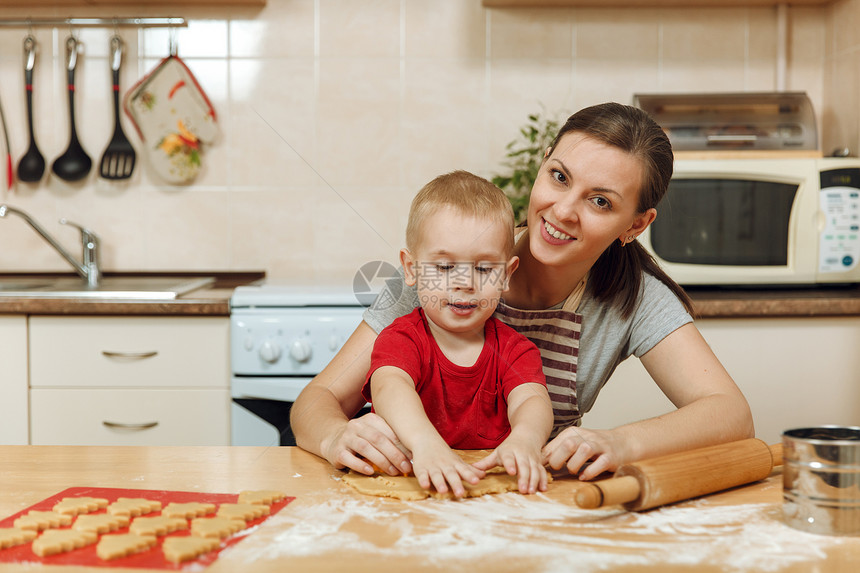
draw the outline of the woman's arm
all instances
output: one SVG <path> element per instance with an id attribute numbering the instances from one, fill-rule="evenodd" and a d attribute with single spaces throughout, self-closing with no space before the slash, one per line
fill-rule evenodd
<path id="1" fill-rule="evenodd" d="M 291 428 L 300 447 L 324 458 L 337 468 L 350 468 L 370 476 L 374 470 L 368 461 L 392 475 L 412 471 L 409 458 L 390 427 L 377 415 L 369 414 L 356 419 L 350 419 L 365 403 L 361 390 L 370 365 L 371 350 L 377 335 L 371 327 L 362 322 L 327 366 L 303 390 L 292 407 L 290 419 Z"/>
<path id="2" fill-rule="evenodd" d="M 428 418 L 412 378 L 402 369 L 392 366 L 382 366 L 374 371 L 371 377 L 371 391 L 375 410 L 391 427 L 402 442 L 413 454 L 412 464 L 414 474 L 422 488 L 428 489 L 433 485 L 440 494 L 448 492 L 448 483 L 456 498 L 465 495 L 462 479 L 475 485 L 485 473 L 464 462 L 448 445 Z"/>
<path id="3" fill-rule="evenodd" d="M 577 473 L 589 459 L 593 461 L 580 475 L 580 479 L 591 479 L 605 471 L 614 471 L 622 464 L 666 454 L 754 436 L 753 420 L 747 401 L 693 323 L 689 323 L 674 331 L 641 357 L 643 365 L 664 393 L 678 409 L 664 415 L 607 430 L 590 430 L 583 428 L 567 428 L 544 448 L 545 458 L 552 467 L 558 469 L 566 465 L 571 473 Z"/>

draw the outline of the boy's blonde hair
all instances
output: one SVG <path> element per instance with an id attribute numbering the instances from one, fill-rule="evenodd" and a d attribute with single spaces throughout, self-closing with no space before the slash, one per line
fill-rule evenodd
<path id="1" fill-rule="evenodd" d="M 515 221 L 512 206 L 503 191 L 488 180 L 466 171 L 458 170 L 435 178 L 421 189 L 411 203 L 406 232 L 406 247 L 413 252 L 418 248 L 421 236 L 421 228 L 424 221 L 443 207 L 451 207 L 461 214 L 503 223 L 511 231 L 506 238 L 505 253 L 509 256 L 513 255 Z"/>

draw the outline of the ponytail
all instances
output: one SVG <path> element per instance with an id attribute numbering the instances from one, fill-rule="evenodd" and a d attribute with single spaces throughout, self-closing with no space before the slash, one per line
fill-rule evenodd
<path id="1" fill-rule="evenodd" d="M 652 256 L 637 240 L 622 246 L 621 241 L 614 241 L 602 254 L 590 271 L 587 283 L 587 289 L 596 300 L 619 307 L 623 318 L 629 318 L 636 309 L 643 280 L 643 272 L 650 274 L 665 284 L 676 296 L 691 315 L 695 314 L 692 302 L 688 294 L 672 279 L 665 273 Z"/>

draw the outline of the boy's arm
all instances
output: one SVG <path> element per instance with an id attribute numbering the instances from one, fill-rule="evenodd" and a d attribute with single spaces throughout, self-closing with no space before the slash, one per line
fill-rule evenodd
<path id="1" fill-rule="evenodd" d="M 479 469 L 486 470 L 496 466 L 503 466 L 509 475 L 519 475 L 518 488 L 521 493 L 534 493 L 539 490 L 544 491 L 547 485 L 547 475 L 542 463 L 543 458 L 542 449 L 551 433 L 553 422 L 553 414 L 550 399 L 545 385 L 537 383 L 524 383 L 511 390 L 508 396 L 508 416 L 511 427 L 510 435 L 488 456 L 472 465 Z"/>
<path id="2" fill-rule="evenodd" d="M 429 489 L 431 484 L 441 493 L 447 492 L 449 483 L 454 496 L 461 497 L 466 493 L 462 483 L 463 479 L 473 484 L 478 482 L 484 472 L 466 463 L 449 447 L 429 420 L 411 377 L 402 369 L 392 366 L 382 366 L 373 372 L 370 383 L 374 410 L 391 426 L 398 438 L 413 454 L 412 467 L 421 487 Z"/>

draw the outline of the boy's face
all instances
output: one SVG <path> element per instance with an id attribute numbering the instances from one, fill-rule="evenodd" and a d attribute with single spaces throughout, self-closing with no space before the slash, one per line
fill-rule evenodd
<path id="1" fill-rule="evenodd" d="M 502 293 L 507 290 L 508 280 L 518 265 L 518 257 L 508 257 L 506 247 L 511 230 L 503 223 L 486 218 L 468 216 L 448 207 L 443 207 L 426 219 L 421 226 L 421 233 L 415 253 L 405 249 L 400 252 L 407 285 L 416 285 L 420 304 L 431 324 L 450 332 L 467 334 L 483 332 L 483 325 L 495 310 Z"/>

